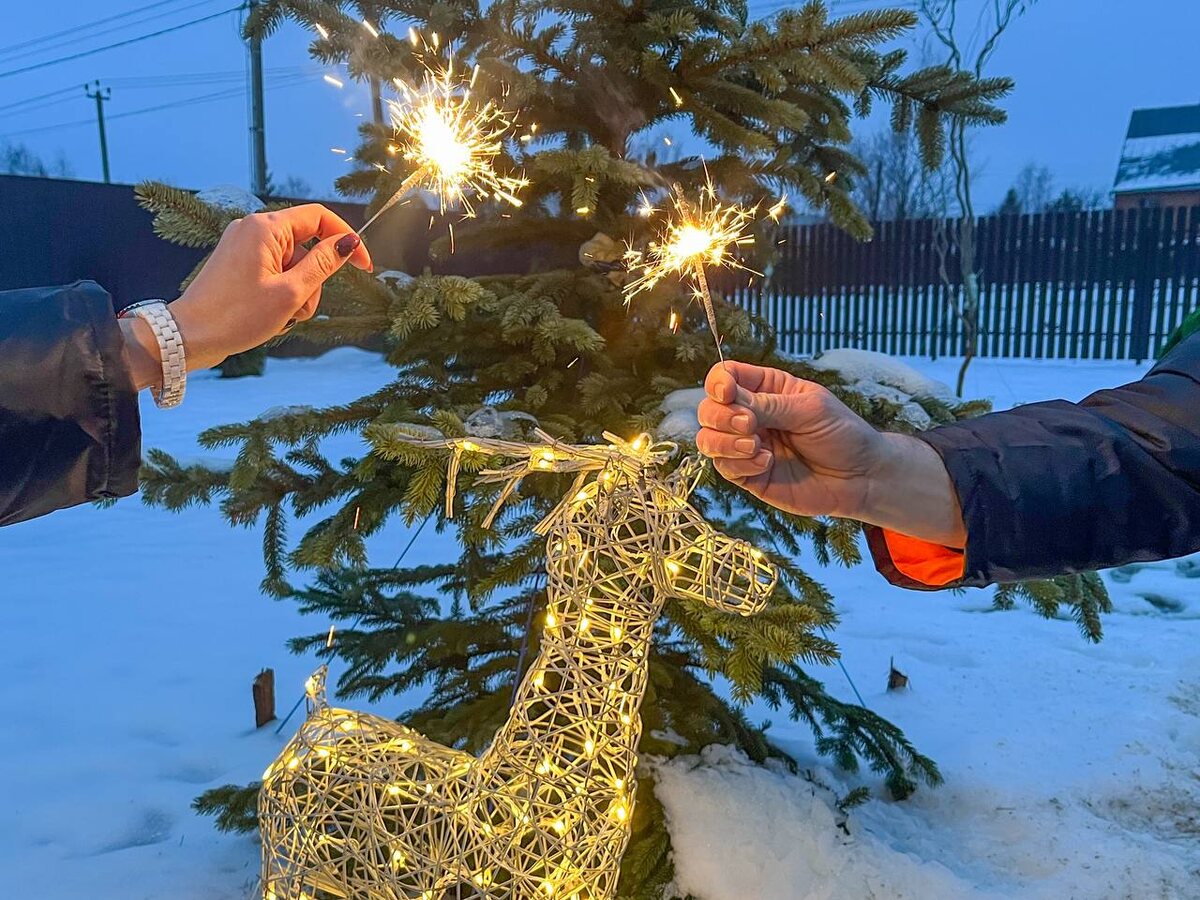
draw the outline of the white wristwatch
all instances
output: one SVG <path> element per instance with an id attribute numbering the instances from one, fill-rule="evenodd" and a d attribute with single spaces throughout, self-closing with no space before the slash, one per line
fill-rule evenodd
<path id="1" fill-rule="evenodd" d="M 170 408 L 179 405 L 185 394 L 187 371 L 184 343 L 178 326 L 166 303 L 161 300 L 146 300 L 131 304 L 119 313 L 118 318 L 139 317 L 149 325 L 159 346 L 163 378 L 161 391 L 152 392 L 157 406 L 161 408 Z"/>

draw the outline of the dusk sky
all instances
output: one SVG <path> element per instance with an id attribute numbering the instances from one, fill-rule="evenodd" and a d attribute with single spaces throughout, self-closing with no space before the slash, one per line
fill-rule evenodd
<path id="1" fill-rule="evenodd" d="M 62 154 L 78 179 L 101 178 L 94 103 L 84 95 L 83 84 L 98 78 L 114 92 L 107 109 L 113 181 L 126 182 L 158 177 L 182 186 L 201 188 L 220 183 L 249 184 L 245 49 L 238 36 L 239 13 L 232 12 L 151 40 L 19 74 L 14 71 L 216 14 L 235 6 L 238 0 L 159 0 L 119 0 L 113 3 L 55 0 L 49 3 L 8 4 L 0 47 L 0 139 L 23 143 L 50 162 Z M 1059 187 L 1110 188 L 1132 108 L 1200 103 L 1196 42 L 1200 29 L 1200 0 L 1040 0 L 1008 33 L 990 71 L 1015 77 L 1018 88 L 1006 104 L 1011 122 L 980 133 L 976 146 L 982 173 L 977 183 L 983 209 L 996 205 L 1022 165 L 1032 162 L 1050 167 Z M 347 163 L 329 148 L 355 146 L 357 115 L 368 110 L 364 91 L 349 86 L 341 94 L 321 81 L 322 70 L 306 57 L 307 36 L 298 28 L 288 25 L 266 43 L 268 160 L 274 177 L 300 176 L 324 196 Z M 67 33 L 49 42 L 26 43 L 135 8 L 140 10 L 84 32 Z M 779 0 L 759 0 L 758 12 L 780 8 Z M 864 134 L 881 126 L 870 121 L 859 126 Z M 861 0 L 842 8 L 862 9 Z"/>

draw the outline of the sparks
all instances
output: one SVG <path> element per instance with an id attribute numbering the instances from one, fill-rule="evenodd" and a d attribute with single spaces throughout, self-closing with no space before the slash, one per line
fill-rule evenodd
<path id="1" fill-rule="evenodd" d="M 516 194 L 529 183 L 522 177 L 498 174 L 496 165 L 503 152 L 504 140 L 513 128 L 512 114 L 490 101 L 480 105 L 472 95 L 471 85 L 477 74 L 473 69 L 466 79 L 456 75 L 452 61 L 439 69 L 428 68 L 421 85 L 412 85 L 395 80 L 401 98 L 388 101 L 394 134 L 395 153 L 412 164 L 414 168 L 396 192 L 362 228 L 360 233 L 413 189 L 424 187 L 437 195 L 440 212 L 461 205 L 467 217 L 474 217 L 472 198 L 496 198 L 517 207 L 523 204 Z"/>
<path id="2" fill-rule="evenodd" d="M 344 89 L 344 82 L 333 75 L 325 74 L 323 77 L 324 81 L 336 88 L 340 89 Z"/>
<path id="3" fill-rule="evenodd" d="M 786 192 L 770 207 L 767 214 L 772 221 L 778 222 L 779 220 L 786 211 L 788 207 L 788 198 Z"/>
<path id="4" fill-rule="evenodd" d="M 685 104 L 682 96 L 678 93 L 674 87 L 670 87 L 669 91 L 675 103 L 676 107 L 681 107 Z"/>
<path id="5" fill-rule="evenodd" d="M 695 296 L 703 305 L 722 361 L 721 341 L 711 294 L 705 270 L 706 266 L 744 270 L 734 248 L 752 243 L 754 239 L 748 229 L 756 214 L 757 208 L 723 203 L 718 200 L 714 186 L 710 180 L 695 200 L 685 197 L 677 187 L 672 196 L 673 210 L 663 230 L 645 252 L 629 247 L 624 257 L 628 267 L 638 275 L 625 286 L 626 304 L 642 292 L 650 290 L 672 273 L 690 281 Z"/>
<path id="6" fill-rule="evenodd" d="M 330 34 L 328 30 L 322 25 L 319 23 L 317 23 L 313 26 L 323 40 L 329 40 Z"/>

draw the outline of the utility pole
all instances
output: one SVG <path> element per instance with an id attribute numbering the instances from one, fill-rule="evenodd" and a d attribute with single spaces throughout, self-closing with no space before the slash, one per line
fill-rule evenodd
<path id="1" fill-rule="evenodd" d="M 385 122 L 380 80 L 372 75 L 370 82 L 374 120 L 377 125 L 384 126 Z"/>
<path id="2" fill-rule="evenodd" d="M 251 87 L 251 120 L 250 129 L 252 146 L 251 153 L 251 191 L 260 198 L 265 195 L 267 188 L 267 168 L 265 140 L 262 51 L 261 40 L 256 36 L 250 38 L 249 43 Z M 261 0 L 248 0 L 248 9 L 252 15 L 256 7 L 261 6 Z"/>
<path id="3" fill-rule="evenodd" d="M 85 85 L 85 91 L 88 97 L 96 102 L 100 144 L 104 183 L 111 183 L 109 159 L 104 114 L 104 103 L 111 98 L 111 88 L 102 88 L 98 79 L 94 84 L 94 90 L 90 87 Z"/>

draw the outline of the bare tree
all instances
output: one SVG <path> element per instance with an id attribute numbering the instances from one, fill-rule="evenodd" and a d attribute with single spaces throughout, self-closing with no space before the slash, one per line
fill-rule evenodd
<path id="1" fill-rule="evenodd" d="M 5 141 L 0 146 L 0 173 L 43 177 L 69 177 L 73 174 L 70 164 L 61 152 L 53 163 L 48 164 L 37 154 L 24 144 Z"/>
<path id="2" fill-rule="evenodd" d="M 956 229 L 941 229 L 938 246 L 942 262 L 942 277 L 949 284 L 953 283 L 947 268 L 951 241 L 957 245 L 961 292 L 950 291 L 955 313 L 963 325 L 963 358 L 957 380 L 957 394 L 962 396 L 966 372 L 977 351 L 979 333 L 978 318 L 980 290 L 980 274 L 977 267 L 977 226 L 972 187 L 972 163 L 969 151 L 968 126 L 963 120 L 953 120 L 950 125 L 948 153 L 954 174 L 954 191 L 959 213 Z M 918 0 L 918 11 L 945 52 L 947 65 L 957 71 L 969 72 L 981 78 L 1002 37 L 1014 20 L 1026 12 L 1037 0 Z M 973 24 L 963 13 L 969 6 L 979 6 Z"/>
<path id="3" fill-rule="evenodd" d="M 1022 211 L 1028 213 L 1035 213 L 1044 211 L 1053 199 L 1054 177 L 1048 167 L 1030 162 L 1018 172 L 1014 186 Z"/>
<path id="4" fill-rule="evenodd" d="M 916 138 L 911 131 L 897 133 L 891 129 L 886 129 L 869 137 L 856 140 L 850 150 L 864 163 L 866 174 L 856 177 L 853 192 L 854 199 L 873 221 L 897 220 L 947 215 L 950 202 L 952 176 L 947 167 L 931 171 L 923 163 Z"/>

